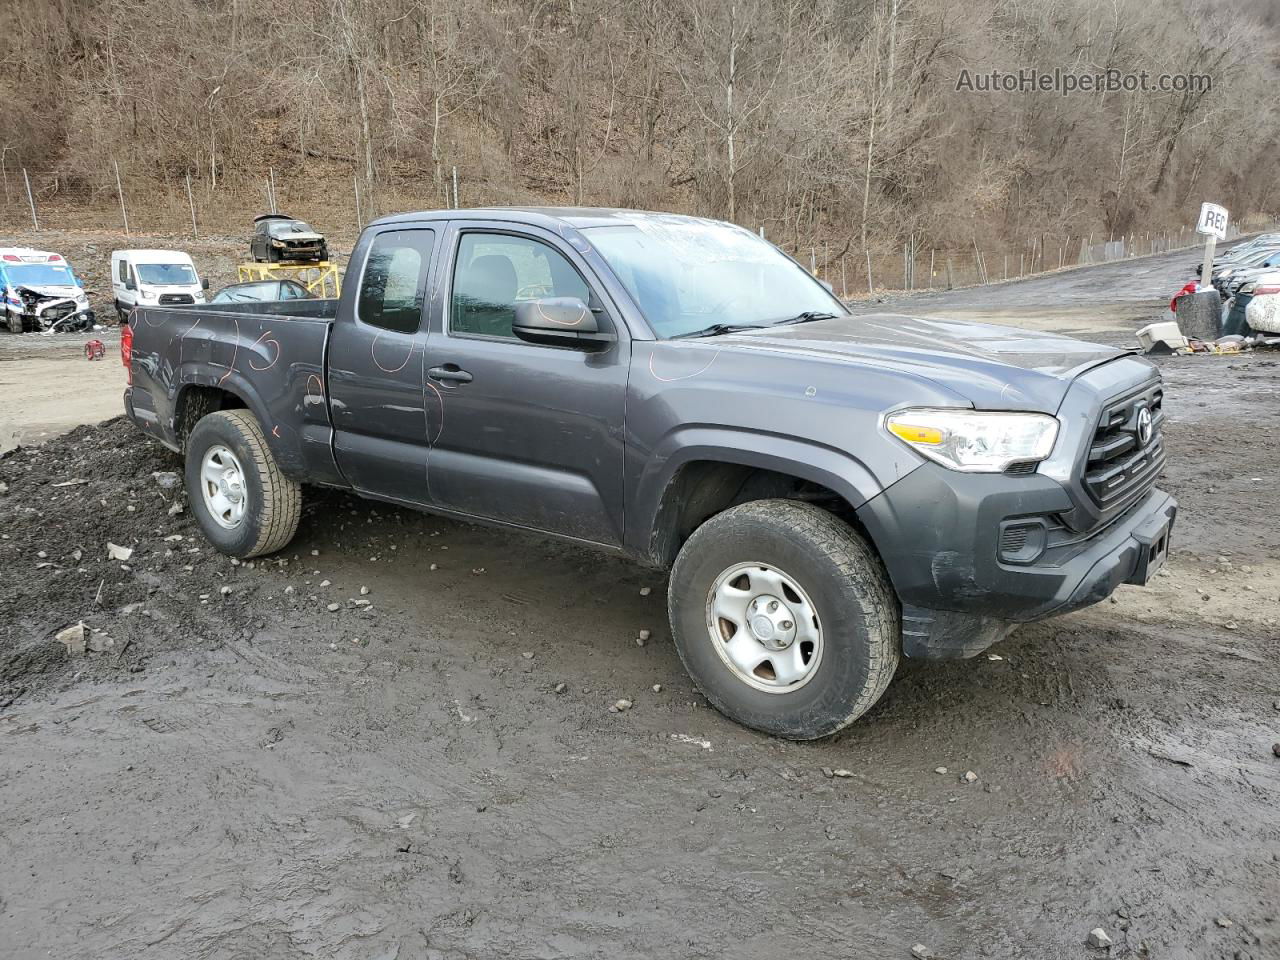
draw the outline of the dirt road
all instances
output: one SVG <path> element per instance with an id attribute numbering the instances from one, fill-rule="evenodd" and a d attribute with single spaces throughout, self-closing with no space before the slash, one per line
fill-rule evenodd
<path id="1" fill-rule="evenodd" d="M 1085 958 L 1088 931 L 1102 926 L 1115 941 L 1110 957 L 1280 958 L 1280 676 L 1276 669 L 1280 587 L 1280 525 L 1276 524 L 1280 357 L 1169 359 L 1170 462 L 1164 485 L 1182 501 L 1173 558 L 1153 589 L 1122 588 L 1114 602 L 1019 631 L 985 657 L 961 663 L 906 663 L 880 705 L 839 738 L 805 746 L 768 739 L 726 722 L 690 689 L 666 630 L 661 576 L 578 550 L 318 492 L 310 497 L 298 541 L 281 557 L 239 566 L 211 552 L 167 485 L 176 461 L 119 421 L 0 458 L 0 765 L 0 955 L 16 958 L 488 958 L 492 957 L 907 958 L 916 943 L 942 958 Z M 1021 284 L 918 298 L 917 313 L 983 315 L 1121 342 L 1182 282 L 1187 254 L 1130 264 Z M 68 661 L 51 634 L 83 618 L 98 653 Z M 128 561 L 107 561 L 107 541 L 134 549 Z M 620 696 L 636 704 L 623 714 L 606 710 Z"/>

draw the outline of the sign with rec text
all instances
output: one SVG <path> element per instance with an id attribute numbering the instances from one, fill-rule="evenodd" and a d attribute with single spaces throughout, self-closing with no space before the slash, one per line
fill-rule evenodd
<path id="1" fill-rule="evenodd" d="M 1219 240 L 1225 240 L 1228 221 L 1228 213 L 1227 209 L 1216 204 L 1205 202 L 1201 207 L 1199 218 L 1196 228 L 1196 232 L 1201 234 L 1215 237 Z"/>

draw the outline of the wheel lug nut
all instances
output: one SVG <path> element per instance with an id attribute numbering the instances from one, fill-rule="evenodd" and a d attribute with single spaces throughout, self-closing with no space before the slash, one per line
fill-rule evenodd
<path id="1" fill-rule="evenodd" d="M 769 611 L 773 612 L 777 610 L 779 605 L 777 601 L 771 601 L 768 606 Z"/>
<path id="2" fill-rule="evenodd" d="M 785 620 L 781 622 L 781 627 L 785 630 L 790 630 L 793 626 L 793 622 L 789 620 Z"/>

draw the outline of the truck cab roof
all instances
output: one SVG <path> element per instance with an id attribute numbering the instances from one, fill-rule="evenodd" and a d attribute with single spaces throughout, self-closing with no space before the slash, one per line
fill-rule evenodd
<path id="1" fill-rule="evenodd" d="M 597 226 L 620 225 L 633 222 L 638 218 L 660 218 L 667 221 L 676 220 L 695 221 L 707 219 L 685 215 L 618 208 L 525 206 L 512 206 L 421 211 L 384 217 L 374 221 L 372 225 L 380 225 L 431 220 L 495 220 L 523 223 L 554 229 L 559 225 L 567 225 L 578 229 Z"/>

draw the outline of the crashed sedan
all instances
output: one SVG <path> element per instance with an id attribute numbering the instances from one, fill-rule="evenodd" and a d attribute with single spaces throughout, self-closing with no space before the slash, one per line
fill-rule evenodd
<path id="1" fill-rule="evenodd" d="M 251 254 L 255 262 L 320 262 L 328 259 L 327 243 L 324 237 L 305 222 L 282 214 L 266 214 L 255 218 L 255 229 L 251 244 Z"/>

